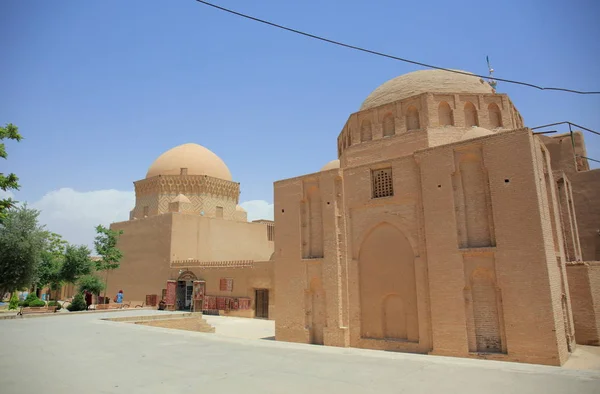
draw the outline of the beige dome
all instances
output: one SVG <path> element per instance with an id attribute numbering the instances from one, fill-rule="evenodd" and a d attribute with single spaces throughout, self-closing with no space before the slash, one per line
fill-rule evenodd
<path id="1" fill-rule="evenodd" d="M 493 132 L 487 129 L 475 126 L 473 126 L 462 136 L 461 140 L 465 140 L 486 136 L 495 134 Z"/>
<path id="2" fill-rule="evenodd" d="M 180 194 L 176 196 L 175 199 L 172 200 L 173 203 L 177 202 L 178 203 L 191 203 L 189 199 L 185 195 L 181 194 Z"/>
<path id="3" fill-rule="evenodd" d="M 328 170 L 340 168 L 340 161 L 337 159 L 336 159 L 329 162 L 325 165 L 322 167 L 320 171 L 328 171 Z"/>
<path id="4" fill-rule="evenodd" d="M 158 157 L 150 167 L 145 178 L 153 177 L 159 175 L 180 175 L 182 169 L 187 169 L 187 175 L 205 175 L 231 181 L 232 179 L 231 174 L 228 168 L 221 158 L 208 149 L 200 145 L 192 143 L 188 143 L 173 148 L 167 151 Z"/>
<path id="5" fill-rule="evenodd" d="M 475 94 L 486 93 L 493 93 L 493 89 L 489 84 L 478 77 L 454 73 L 446 71 L 433 69 L 435 70 L 421 70 L 402 75 L 386 82 L 374 90 L 365 100 L 362 104 L 360 111 L 365 110 L 427 92 L 438 93 L 471 93 Z"/>

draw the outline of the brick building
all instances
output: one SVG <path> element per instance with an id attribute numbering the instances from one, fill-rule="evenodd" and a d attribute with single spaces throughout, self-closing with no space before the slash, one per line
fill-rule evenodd
<path id="1" fill-rule="evenodd" d="M 598 199 L 588 200 L 589 188 L 600 190 L 600 171 L 586 171 L 586 160 L 565 152 L 561 160 L 557 155 L 559 139 L 536 136 L 524 126 L 523 119 L 507 95 L 496 93 L 488 83 L 475 76 L 433 70 L 412 72 L 386 82 L 369 95 L 358 112 L 349 116 L 337 140 L 338 159 L 327 164 L 319 172 L 275 182 L 275 284 L 277 291 L 276 339 L 296 342 L 562 365 L 575 347 L 579 326 L 586 327 L 586 341 L 591 344 L 600 322 L 600 269 L 593 263 L 577 268 L 577 280 L 588 284 L 588 290 L 578 291 L 573 302 L 567 280 L 567 262 L 598 259 L 598 235 L 592 234 L 600 222 Z M 584 149 L 582 137 L 577 149 Z"/>

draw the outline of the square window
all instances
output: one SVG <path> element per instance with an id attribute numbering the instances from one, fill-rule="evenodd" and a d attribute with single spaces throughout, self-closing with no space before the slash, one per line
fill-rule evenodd
<path id="1" fill-rule="evenodd" d="M 393 183 L 392 172 L 391 168 L 372 170 L 372 198 L 378 198 L 392 196 L 394 195 L 393 188 Z"/>

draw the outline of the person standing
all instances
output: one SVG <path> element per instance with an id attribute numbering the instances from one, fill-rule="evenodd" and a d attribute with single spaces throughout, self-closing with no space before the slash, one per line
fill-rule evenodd
<path id="1" fill-rule="evenodd" d="M 92 293 L 87 290 L 85 292 L 85 296 L 86 310 L 89 310 L 89 308 L 92 303 Z"/>
<path id="2" fill-rule="evenodd" d="M 124 294 L 123 295 L 123 290 L 119 290 L 115 298 L 116 303 L 121 304 L 123 302 L 123 298 Z"/>

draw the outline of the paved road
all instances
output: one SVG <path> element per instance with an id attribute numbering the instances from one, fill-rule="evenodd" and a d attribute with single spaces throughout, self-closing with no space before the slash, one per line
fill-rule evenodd
<path id="1" fill-rule="evenodd" d="M 116 316 L 115 312 L 0 321 L 0 392 L 4 394 L 73 393 L 246 393 L 359 394 L 372 393 L 545 393 L 600 393 L 600 373 L 591 371 L 575 371 L 562 368 L 362 350 L 291 344 L 267 340 L 235 338 L 218 335 L 172 330 L 99 320 L 103 317 Z M 157 311 L 139 311 L 117 312 L 121 315 L 146 314 Z"/>

